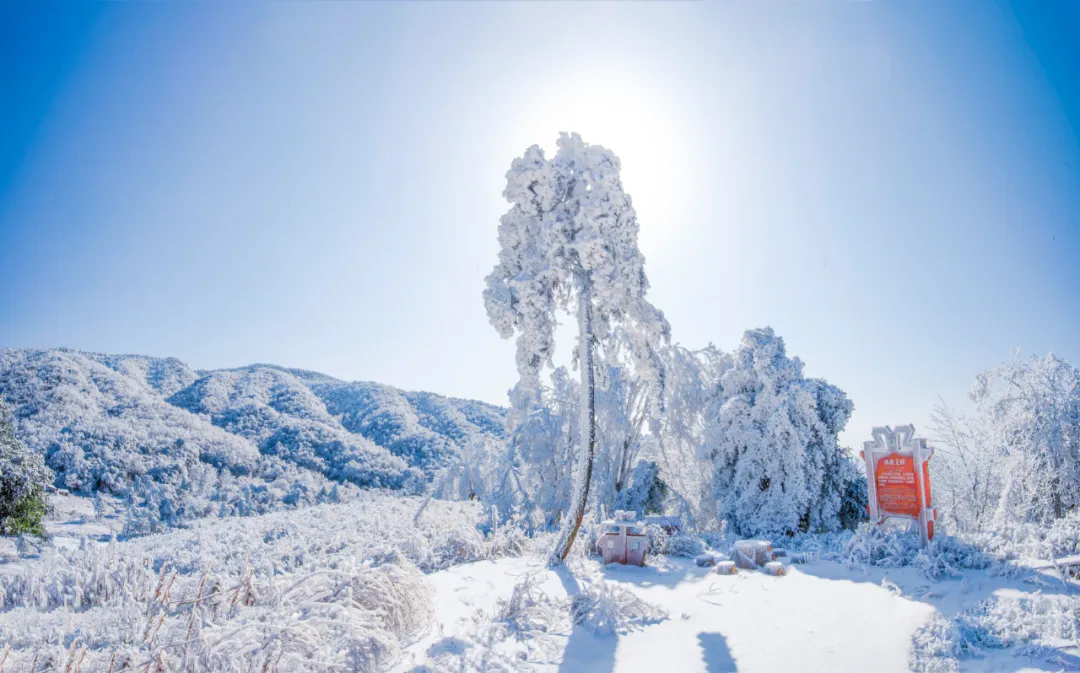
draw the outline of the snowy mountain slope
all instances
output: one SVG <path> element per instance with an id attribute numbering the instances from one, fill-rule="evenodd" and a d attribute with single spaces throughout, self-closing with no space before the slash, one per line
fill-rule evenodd
<path id="1" fill-rule="evenodd" d="M 34 451 L 41 452 L 57 475 L 56 485 L 86 496 L 98 491 L 152 501 L 164 522 L 212 513 L 248 513 L 315 501 L 338 482 L 359 486 L 415 489 L 426 474 L 453 460 L 472 437 L 502 437 L 502 409 L 481 403 L 447 398 L 430 393 L 408 393 L 376 383 L 347 383 L 319 373 L 258 364 L 230 370 L 196 371 L 174 358 L 96 354 L 63 349 L 0 349 L 0 395 L 12 409 L 18 436 Z"/>
<path id="2" fill-rule="evenodd" d="M 422 478 L 417 470 L 409 469 L 405 462 L 363 437 L 348 432 L 301 380 L 282 370 L 257 366 L 236 370 L 211 372 L 166 399 L 171 404 L 208 419 L 216 426 L 250 441 L 265 455 L 276 456 L 305 469 L 313 470 L 333 480 L 350 482 L 362 487 L 402 488 L 408 481 Z"/>
<path id="3" fill-rule="evenodd" d="M 476 436 L 503 437 L 502 411 L 481 403 L 450 399 L 429 393 L 406 393 L 388 386 L 363 382 L 351 383 L 337 381 L 314 384 L 311 389 L 325 404 L 330 413 L 340 418 L 345 429 L 367 438 L 413 465 L 430 470 L 451 461 L 470 438 Z"/>
<path id="4" fill-rule="evenodd" d="M 167 479 L 169 475 L 196 470 L 206 466 L 244 476 L 253 470 L 261 454 L 251 443 L 214 427 L 204 419 L 166 403 L 145 374 L 152 368 L 137 360 L 115 361 L 116 369 L 75 351 L 0 350 L 0 393 L 10 407 L 17 424 L 16 435 L 32 449 L 45 454 L 48 464 L 56 473 L 56 485 L 86 495 L 99 490 L 124 495 L 139 478 L 147 475 L 156 480 Z"/>

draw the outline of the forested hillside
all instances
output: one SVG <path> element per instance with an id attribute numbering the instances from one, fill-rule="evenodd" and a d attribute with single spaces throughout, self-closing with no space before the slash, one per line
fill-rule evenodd
<path id="1" fill-rule="evenodd" d="M 56 486 L 86 496 L 99 491 L 127 498 L 132 506 L 147 507 L 149 526 L 211 514 L 247 514 L 338 497 L 340 489 L 379 488 L 416 492 L 435 470 L 454 461 L 470 440 L 503 436 L 503 409 L 479 402 L 453 399 L 426 392 L 407 392 L 378 383 L 346 382 L 321 374 L 262 364 L 228 370 L 196 371 L 175 358 L 95 354 L 70 350 L 4 349 L 0 351 L 0 395 L 11 409 L 19 438 L 44 457 L 56 475 Z"/>

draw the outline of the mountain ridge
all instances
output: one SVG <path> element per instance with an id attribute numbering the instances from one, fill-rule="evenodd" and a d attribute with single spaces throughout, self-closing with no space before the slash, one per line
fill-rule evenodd
<path id="1" fill-rule="evenodd" d="M 174 357 L 97 353 L 68 349 L 4 348 L 0 350 L 0 396 L 12 410 L 18 436 L 33 450 L 43 454 L 56 475 L 56 485 L 83 496 L 103 492 L 127 498 L 132 506 L 149 508 L 151 528 L 209 514 L 245 514 L 320 501 L 341 488 L 384 488 L 416 493 L 437 470 L 454 462 L 468 443 L 502 440 L 505 410 L 490 404 L 364 381 L 351 382 L 318 372 L 260 363 L 225 369 L 196 370 Z"/>

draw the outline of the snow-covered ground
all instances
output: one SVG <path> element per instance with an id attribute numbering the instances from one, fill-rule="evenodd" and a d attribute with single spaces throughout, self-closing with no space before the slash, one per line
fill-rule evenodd
<path id="1" fill-rule="evenodd" d="M 121 500 L 107 496 L 102 497 L 103 510 L 100 515 L 94 512 L 94 500 L 63 493 L 51 495 L 49 503 L 52 510 L 45 522 L 45 528 L 53 545 L 64 547 L 79 546 L 82 538 L 107 542 L 114 534 L 118 534 L 124 525 L 118 513 L 121 505 Z M 5 565 L 18 559 L 17 538 L 9 536 L 0 536 L 0 573 Z M 30 537 L 27 542 L 36 547 L 40 546 L 40 542 Z"/>
<path id="2" fill-rule="evenodd" d="M 119 503 L 103 501 L 97 514 L 92 500 L 58 495 L 47 525 L 51 541 L 17 550 L 13 539 L 0 539 L 0 663 L 6 656 L 6 673 L 23 670 L 35 659 L 58 670 L 80 662 L 83 673 L 106 672 L 117 660 L 136 666 L 160 662 L 162 671 L 334 670 L 401 673 L 503 671 L 627 673 L 825 671 L 1004 673 L 1080 670 L 1080 583 L 1066 584 L 1055 572 L 999 563 L 935 581 L 927 578 L 925 566 L 886 567 L 821 560 L 792 567 L 781 578 L 747 570 L 725 577 L 682 557 L 652 555 L 646 567 L 604 566 L 577 550 L 567 565 L 549 569 L 543 555 L 551 539 L 528 540 L 508 526 L 484 537 L 477 529 L 484 512 L 476 503 L 431 502 L 418 520 L 413 520 L 421 499 L 373 494 L 354 502 L 244 518 L 210 519 L 163 534 L 115 542 L 120 519 L 108 512 Z"/>
<path id="3" fill-rule="evenodd" d="M 548 569 L 540 559 L 525 557 L 470 563 L 428 576 L 435 589 L 436 623 L 429 635 L 409 647 L 395 672 L 486 670 L 577 671 L 635 673 L 704 672 L 773 673 L 779 671 L 825 672 L 910 671 L 912 640 L 917 630 L 935 615 L 951 616 L 962 608 L 995 595 L 1050 593 L 1065 590 L 1059 585 L 989 576 L 986 571 L 970 571 L 962 578 L 931 582 L 914 569 L 852 569 L 828 560 L 790 568 L 783 578 L 745 570 L 734 576 L 722 576 L 682 558 L 653 558 L 647 567 L 600 566 L 595 560 L 578 563 L 574 571 Z M 601 583 L 622 587 L 668 613 L 667 620 L 607 635 L 587 625 L 556 619 L 546 633 L 537 630 L 522 638 L 511 630 L 491 629 L 515 588 L 526 576 L 557 605 L 588 583 Z M 1080 649 L 1074 644 L 1061 650 L 1057 661 L 1041 661 L 1002 650 L 959 660 L 959 671 L 999 672 L 1078 670 Z M 941 660 L 939 670 L 949 670 L 950 662 Z"/>

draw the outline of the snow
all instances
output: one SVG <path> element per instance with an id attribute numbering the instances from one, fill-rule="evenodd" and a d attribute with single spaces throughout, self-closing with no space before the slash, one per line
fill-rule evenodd
<path id="1" fill-rule="evenodd" d="M 917 546 L 896 545 L 901 533 L 811 536 L 792 539 L 788 550 L 818 544 L 834 559 L 840 549 L 851 561 L 820 560 L 804 565 L 786 565 L 782 578 L 748 570 L 726 577 L 685 557 L 651 555 L 647 567 L 607 566 L 577 550 L 565 565 L 552 568 L 545 563 L 553 538 L 528 540 L 508 524 L 481 535 L 484 513 L 477 503 L 429 502 L 420 518 L 414 516 L 422 499 L 370 493 L 358 501 L 243 518 L 205 519 L 188 528 L 115 543 L 117 499 L 98 501 L 60 494 L 46 526 L 53 539 L 19 559 L 12 548 L 0 554 L 0 654 L 10 646 L 8 669 L 20 670 L 38 649 L 62 671 L 73 643 L 88 647 L 84 672 L 105 671 L 113 651 L 134 663 L 149 661 L 156 645 L 145 633 L 148 615 L 164 615 L 157 646 L 182 641 L 193 613 L 199 660 L 209 670 L 252 670 L 281 655 L 281 670 L 318 670 L 321 662 L 336 662 L 347 670 L 442 671 L 756 672 L 791 671 L 957 671 L 963 673 L 1075 670 L 1080 662 L 1080 585 L 1063 581 L 1052 568 L 1039 573 L 1022 564 L 960 567 L 962 546 L 942 547 L 957 576 L 927 577 L 936 564 L 914 556 Z M 169 594 L 176 605 L 162 607 L 150 599 L 165 569 L 178 574 Z M 196 594 L 209 562 L 207 585 L 219 596 L 195 614 L 187 604 Z M 861 535 L 894 555 L 866 552 Z M 166 670 L 176 670 L 180 655 L 165 651 Z M 274 633 L 291 633 L 296 637 L 278 641 Z"/>
<path id="2" fill-rule="evenodd" d="M 963 577 L 931 583 L 917 568 L 861 568 L 828 561 L 787 567 L 782 578 L 745 570 L 728 577 L 683 558 L 653 557 L 647 567 L 601 566 L 594 560 L 578 560 L 567 567 L 548 568 L 537 556 L 469 563 L 428 576 L 435 591 L 435 625 L 429 634 L 408 647 L 395 672 L 470 670 L 587 671 L 634 673 L 659 671 L 767 673 L 778 671 L 828 672 L 913 671 L 913 641 L 925 625 L 979 605 L 1008 606 L 1020 601 L 1048 601 L 1062 606 L 1054 592 L 1037 579 L 995 576 L 984 570 L 966 571 Z M 598 583 L 625 590 L 670 616 L 609 636 L 565 618 L 552 620 L 550 627 L 521 640 L 494 629 L 500 607 L 525 577 L 554 604 L 570 601 L 572 595 Z M 977 654 L 931 659 L 931 666 L 914 670 L 953 670 L 967 672 L 1061 670 L 1061 662 L 1080 663 L 1080 645 L 1050 636 L 1045 643 L 1058 643 L 1056 663 L 1045 648 L 987 649 Z M 1019 632 L 1026 619 L 1012 615 L 1013 630 Z M 1036 613 L 1053 616 L 1044 606 Z M 984 612 L 991 617 L 1001 606 Z"/>
<path id="3" fill-rule="evenodd" d="M 601 571 L 602 578 L 671 613 L 671 619 L 617 636 L 607 636 L 576 630 L 558 636 L 565 645 L 563 659 L 535 664 L 535 671 L 573 670 L 637 672 L 676 671 L 728 671 L 773 673 L 782 670 L 817 671 L 907 671 L 911 635 L 934 612 L 931 606 L 902 598 L 872 582 L 832 579 L 829 571 L 838 564 L 823 564 L 819 569 L 792 568 L 784 578 L 744 572 L 726 578 L 683 559 L 671 559 L 661 567 L 608 566 Z M 449 638 L 468 642 L 475 627 L 475 611 L 494 612 L 496 602 L 509 596 L 515 583 L 527 573 L 540 576 L 539 586 L 553 598 L 567 598 L 567 588 L 558 573 L 527 557 L 467 564 L 429 577 L 436 593 L 437 631 L 407 649 L 407 663 L 393 670 L 404 672 L 425 662 L 425 653 Z"/>

